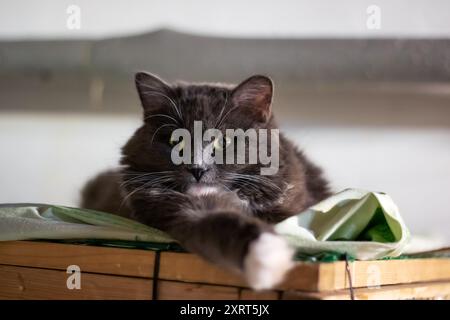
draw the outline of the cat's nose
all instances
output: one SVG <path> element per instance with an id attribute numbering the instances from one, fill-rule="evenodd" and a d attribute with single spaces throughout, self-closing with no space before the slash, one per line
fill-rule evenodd
<path id="1" fill-rule="evenodd" d="M 200 180 L 204 174 L 207 170 L 206 168 L 200 167 L 194 167 L 189 169 L 189 172 L 193 175 L 197 182 L 200 181 Z"/>

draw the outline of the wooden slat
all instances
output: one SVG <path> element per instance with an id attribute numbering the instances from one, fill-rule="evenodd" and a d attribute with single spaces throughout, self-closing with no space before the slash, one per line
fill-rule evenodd
<path id="1" fill-rule="evenodd" d="M 175 253 L 171 252 L 163 252 L 161 255 L 161 261 L 159 278 L 163 279 L 201 283 L 244 287 L 248 287 L 244 280 L 238 275 L 232 273 L 217 266 L 211 264 L 196 255 Z M 287 280 L 277 289 L 282 289 L 286 287 L 290 288 L 293 280 L 295 284 L 295 288 L 298 288 L 314 290 L 317 286 L 317 281 L 319 269 L 319 264 L 302 263 L 304 264 L 298 264 L 297 268 L 293 269 L 287 277 Z"/>
<path id="2" fill-rule="evenodd" d="M 159 277 L 162 279 L 211 284 L 215 284 L 246 287 L 246 285 L 242 278 L 237 275 L 232 274 L 228 271 L 211 264 L 199 257 L 195 255 L 183 253 L 163 252 L 161 255 Z"/>
<path id="3" fill-rule="evenodd" d="M 450 259 L 413 259 L 409 260 L 394 260 L 360 261 L 350 262 L 350 266 L 353 287 L 364 287 L 378 285 L 385 285 L 444 280 L 450 280 Z M 186 254 L 182 256 L 178 253 L 164 252 L 161 256 L 161 265 L 160 278 L 182 281 L 247 287 L 245 283 L 240 277 L 218 267 L 212 265 L 195 255 Z M 285 290 L 326 291 L 344 289 L 350 287 L 348 276 L 346 272 L 345 261 L 330 263 L 300 263 L 287 275 L 286 280 L 276 289 Z"/>
<path id="4" fill-rule="evenodd" d="M 163 300 L 187 300 L 185 299 L 194 300 L 235 300 L 239 299 L 239 289 L 235 287 L 211 285 L 198 284 L 181 282 L 160 280 L 158 294 L 158 299 Z"/>
<path id="5" fill-rule="evenodd" d="M 0 299 L 56 299 L 60 300 L 73 299 L 151 299 L 152 295 L 152 280 L 148 279 L 119 276 L 104 275 L 84 273 L 81 274 L 81 289 L 76 289 L 68 290 L 66 283 L 67 279 L 70 275 L 63 271 L 11 266 L 0 266 Z"/>
<path id="6" fill-rule="evenodd" d="M 152 280 L 140 278 L 82 273 L 80 290 L 69 290 L 66 286 L 66 280 L 69 275 L 64 271 L 12 266 L 0 266 L 0 299 L 151 299 L 151 292 Z M 159 299 L 239 299 L 274 299 L 278 298 L 278 293 L 273 291 L 257 293 L 243 289 L 239 297 L 238 288 L 222 286 L 206 285 L 160 280 L 159 287 Z M 428 283 L 384 286 L 379 288 L 358 288 L 354 289 L 356 299 L 450 299 L 450 282 Z M 289 291 L 282 293 L 283 299 L 350 299 L 349 290 L 338 290 L 327 292 L 311 292 Z"/>
<path id="7" fill-rule="evenodd" d="M 450 300 L 450 282 L 430 282 L 428 283 L 406 284 L 382 286 L 378 288 L 358 288 L 354 289 L 355 300 L 395 300 L 418 299 L 440 299 Z M 282 293 L 282 299 L 292 300 L 293 299 L 335 300 L 350 300 L 350 293 L 348 288 L 344 290 L 342 290 L 323 292 L 315 292 L 287 291 Z"/>
<path id="8" fill-rule="evenodd" d="M 67 279 L 70 275 L 63 271 L 2 265 L 0 269 L 0 299 L 56 299 L 60 300 L 95 299 L 152 299 L 152 280 L 148 279 L 85 273 L 81 273 L 81 289 L 68 289 L 66 283 Z M 189 283 L 159 280 L 158 299 L 163 300 L 191 299 L 196 300 L 237 300 L 239 296 L 239 289 L 234 287 L 195 284 Z"/>
<path id="9" fill-rule="evenodd" d="M 37 267 L 51 269 L 66 270 L 69 265 L 78 265 L 82 272 L 86 272 L 141 277 L 152 278 L 153 274 L 155 253 L 151 251 L 143 250 L 101 247 L 79 245 L 24 241 L 15 241 L 11 242 L 0 242 L 0 264 L 9 265 Z"/>
<path id="10" fill-rule="evenodd" d="M 288 290 L 292 288 L 305 290 L 309 290 L 313 291 L 317 290 L 319 286 L 319 282 L 317 282 L 321 279 L 319 276 L 322 264 L 316 263 L 298 263 L 286 276 L 284 282 L 279 285 L 276 289 L 283 290 Z"/>
<path id="11" fill-rule="evenodd" d="M 242 289 L 240 293 L 240 300 L 278 300 L 280 295 L 280 293 L 276 291 L 266 291 L 258 292 L 248 289 Z"/>
<path id="12" fill-rule="evenodd" d="M 411 259 L 403 260 L 399 260 L 357 261 L 350 263 L 350 268 L 353 287 L 359 287 L 364 288 L 379 285 L 407 284 L 419 282 L 441 281 L 450 280 L 450 259 Z M 320 264 L 319 274 L 316 291 L 321 291 L 345 289 L 350 287 L 349 280 L 345 268 L 345 262 L 338 262 L 330 264 Z M 291 286 L 290 289 L 296 289 Z M 295 281 L 292 285 L 295 286 Z"/>
<path id="13" fill-rule="evenodd" d="M 18 242 L 6 242 L 0 243 L 0 264 L 8 265 L 29 266 L 51 269 L 66 270 L 67 266 L 73 264 L 80 266 L 82 272 L 90 272 L 138 277 L 151 278 L 154 264 L 155 253 L 151 251 L 61 244 L 37 242 L 22 241 Z M 387 260 L 381 261 L 357 261 L 350 263 L 353 287 L 357 288 L 378 285 L 405 284 L 409 283 L 450 280 L 450 259 L 428 259 Z M 209 263 L 195 255 L 185 253 L 163 252 L 161 254 L 159 278 L 166 280 L 217 285 L 234 286 L 243 288 L 247 287 L 241 277 Z M 286 280 L 276 290 L 325 291 L 345 289 L 349 287 L 349 283 L 345 269 L 345 262 L 336 262 L 332 263 L 299 263 L 288 275 Z"/>

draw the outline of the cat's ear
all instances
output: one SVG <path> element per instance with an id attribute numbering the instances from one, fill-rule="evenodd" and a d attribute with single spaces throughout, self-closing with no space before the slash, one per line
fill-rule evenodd
<path id="1" fill-rule="evenodd" d="M 257 120 L 263 122 L 267 122 L 271 115 L 271 108 L 273 93 L 273 83 L 271 79 L 262 75 L 254 75 L 244 81 L 235 88 L 232 93 L 232 101 L 233 105 L 251 109 L 252 114 L 256 116 Z"/>
<path id="2" fill-rule="evenodd" d="M 138 72 L 135 76 L 135 82 L 136 86 L 142 105 L 144 109 L 145 113 L 156 111 L 160 109 L 169 103 L 171 98 L 172 93 L 172 89 L 169 84 L 164 81 L 155 75 L 149 73 L 143 72 Z"/>

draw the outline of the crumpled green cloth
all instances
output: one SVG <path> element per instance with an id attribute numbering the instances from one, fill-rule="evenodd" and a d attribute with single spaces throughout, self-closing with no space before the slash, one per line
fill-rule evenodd
<path id="1" fill-rule="evenodd" d="M 175 242 L 166 233 L 135 221 L 112 214 L 92 210 L 66 207 L 62 206 L 31 204 L 16 204 L 12 205 L 0 205 L 0 241 L 24 240 L 39 239 L 99 239 L 152 242 L 164 243 Z"/>
<path id="2" fill-rule="evenodd" d="M 399 256 L 405 248 L 410 238 L 409 231 L 400 215 L 398 208 L 389 196 L 380 192 L 372 192 L 356 189 L 347 189 L 334 195 L 311 207 L 300 214 L 288 218 L 275 226 L 276 231 L 284 236 L 292 246 L 302 253 L 313 254 L 324 252 L 335 252 L 349 255 L 358 260 L 369 260 Z"/>
<path id="3" fill-rule="evenodd" d="M 356 259 L 367 260 L 400 255 L 409 237 L 409 232 L 402 220 L 397 208 L 389 196 L 382 193 L 348 189 L 333 196 L 297 215 L 289 218 L 275 225 L 275 230 L 301 253 L 312 254 L 327 252 L 347 253 Z M 134 221 L 115 215 L 91 210 L 50 205 L 30 204 L 0 205 L 0 241 L 40 239 L 100 239 L 168 243 L 175 242 L 166 233 Z"/>

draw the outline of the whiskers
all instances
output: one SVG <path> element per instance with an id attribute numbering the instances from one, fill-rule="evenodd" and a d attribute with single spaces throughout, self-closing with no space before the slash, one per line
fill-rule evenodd
<path id="1" fill-rule="evenodd" d="M 225 101 L 221 109 L 220 113 L 217 118 L 217 120 L 214 126 L 214 128 L 218 128 L 218 124 L 221 124 L 222 123 L 222 119 L 223 113 L 227 104 L 228 100 L 228 94 L 226 94 L 225 99 Z"/>
<path id="2" fill-rule="evenodd" d="M 239 189 L 246 189 L 250 191 L 258 193 L 277 192 L 282 192 L 282 188 L 279 186 L 266 176 L 246 174 L 236 173 L 228 173 L 223 179 L 224 181 L 235 185 Z"/>
<path id="3" fill-rule="evenodd" d="M 224 121 L 225 121 L 229 114 L 235 110 L 240 107 L 240 105 L 236 105 L 238 106 L 233 107 L 229 110 L 228 111 L 220 120 L 216 126 L 217 127 L 221 126 Z"/>
<path id="4" fill-rule="evenodd" d="M 120 185 L 121 190 L 132 190 L 124 196 L 122 201 L 121 206 L 132 196 L 137 193 L 144 191 L 146 192 L 154 190 L 167 191 L 176 186 L 176 178 L 175 171 L 160 171 L 158 172 L 143 173 L 141 172 L 126 172 L 122 174 L 122 181 L 123 181 Z"/>
<path id="5" fill-rule="evenodd" d="M 149 86 L 149 85 L 144 83 L 140 83 L 140 86 L 149 89 L 151 89 L 142 93 L 142 95 L 147 96 L 156 96 L 161 97 L 167 100 L 173 109 L 175 113 L 175 114 L 179 119 L 182 123 L 183 119 L 182 114 L 180 109 L 172 98 L 165 94 L 161 92 L 161 90 L 156 87 Z"/>
<path id="6" fill-rule="evenodd" d="M 174 118 L 174 117 L 164 114 L 152 114 L 145 117 L 144 116 L 144 121 L 148 119 L 150 119 L 154 117 L 160 117 L 167 118 L 174 122 L 174 124 L 179 125 L 181 125 L 180 124 L 179 120 Z"/>
<path id="7" fill-rule="evenodd" d="M 160 113 L 156 114 L 153 114 L 145 116 L 144 121 L 155 117 L 164 118 L 167 120 L 170 120 L 170 123 L 163 124 L 156 129 L 153 134 L 151 140 L 151 145 L 153 145 L 153 142 L 158 132 L 165 127 L 172 127 L 177 128 L 182 126 L 183 121 L 183 117 L 181 111 L 179 107 L 172 98 L 162 92 L 160 88 L 149 86 L 148 84 L 140 83 L 140 86 L 150 90 L 140 93 L 144 96 L 152 96 L 161 97 L 167 100 L 172 108 L 175 116 Z"/>
<path id="8" fill-rule="evenodd" d="M 150 145 L 153 146 L 153 142 L 155 137 L 159 130 L 160 130 L 165 127 L 173 127 L 177 128 L 178 127 L 174 124 L 164 124 L 162 125 L 155 130 L 152 136 Z"/>

